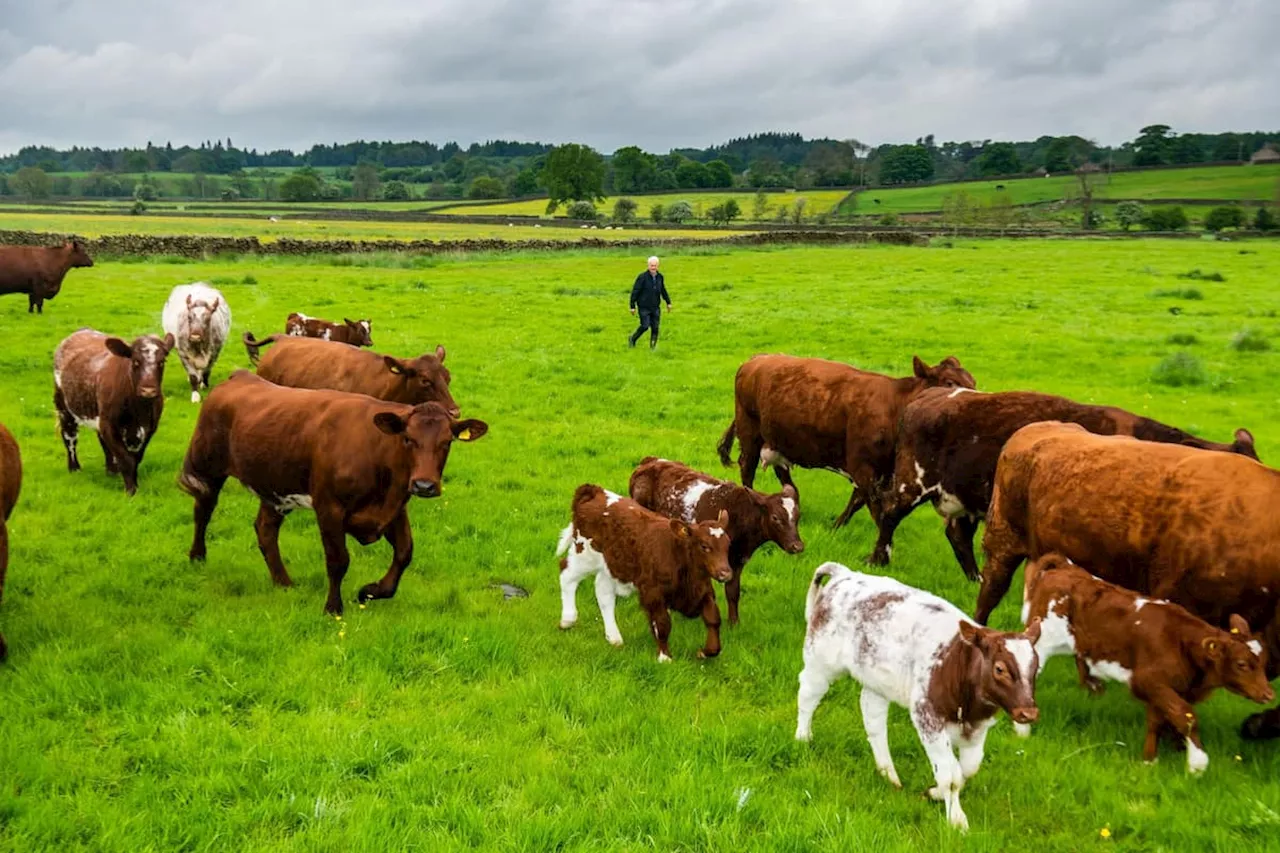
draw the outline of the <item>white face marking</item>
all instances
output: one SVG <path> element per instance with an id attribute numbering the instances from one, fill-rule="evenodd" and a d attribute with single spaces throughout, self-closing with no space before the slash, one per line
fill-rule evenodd
<path id="1" fill-rule="evenodd" d="M 1033 681 L 1034 675 L 1032 668 L 1035 655 L 1035 651 L 1029 640 L 1023 639 L 1005 641 L 1005 645 L 1019 667 L 1019 674 L 1022 679 Z"/>
<path id="2" fill-rule="evenodd" d="M 1262 649 L 1260 642 L 1256 640 L 1249 640 L 1246 645 L 1254 655 L 1260 657 Z"/>
<path id="3" fill-rule="evenodd" d="M 1140 597 L 1134 600 L 1134 606 L 1135 612 L 1141 610 L 1143 606 L 1148 603 L 1148 599 Z"/>
<path id="4" fill-rule="evenodd" d="M 709 529 L 710 535 L 716 538 L 724 536 L 724 529 L 717 527 L 713 527 Z"/>
<path id="5" fill-rule="evenodd" d="M 1132 677 L 1132 672 L 1118 663 L 1111 661 L 1091 661 L 1086 659 L 1090 674 L 1097 678 L 1121 683 L 1129 685 Z"/>
<path id="6" fill-rule="evenodd" d="M 1186 738 L 1186 743 L 1188 772 L 1192 774 L 1197 774 L 1203 772 L 1207 767 L 1209 763 L 1209 758 L 1206 752 L 1194 744 L 1190 738 Z"/>
<path id="7" fill-rule="evenodd" d="M 371 325 L 370 321 L 366 320 L 361 320 L 359 324 L 367 334 L 371 332 Z"/>
<path id="8" fill-rule="evenodd" d="M 306 322 L 313 318 L 308 316 L 304 314 L 298 313 L 301 322 Z"/>
<path id="9" fill-rule="evenodd" d="M 700 480 L 693 483 L 686 491 L 682 499 L 683 512 L 682 517 L 686 522 L 693 522 L 695 518 L 696 508 L 703 495 L 717 488 L 718 484 Z"/>
<path id="10" fill-rule="evenodd" d="M 606 506 L 611 506 L 621 500 L 620 495 L 604 489 L 606 497 Z"/>
<path id="11" fill-rule="evenodd" d="M 783 506 L 789 517 L 794 521 L 797 517 L 797 504 L 792 498 L 784 497 L 782 501 Z"/>

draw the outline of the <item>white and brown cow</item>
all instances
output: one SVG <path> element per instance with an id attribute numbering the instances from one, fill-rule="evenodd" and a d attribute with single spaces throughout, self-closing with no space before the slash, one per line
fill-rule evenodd
<path id="1" fill-rule="evenodd" d="M 642 506 L 666 516 L 690 523 L 716 520 L 722 510 L 728 513 L 729 559 L 733 577 L 724 584 L 730 625 L 738 625 L 742 570 L 758 548 L 771 541 L 790 554 L 800 554 L 805 548 L 798 531 L 799 501 L 794 485 L 785 486 L 779 494 L 767 495 L 729 481 L 717 479 L 679 463 L 647 456 L 632 474 L 629 487 L 631 497 Z"/>
<path id="2" fill-rule="evenodd" d="M 163 408 L 163 375 L 165 360 L 175 343 L 172 334 L 161 338 L 149 335 L 138 337 L 132 344 L 91 329 L 80 329 L 62 341 L 54 353 L 54 401 L 59 417 L 61 435 L 66 449 L 68 470 L 74 472 L 81 468 L 77 451 L 78 431 L 81 426 L 96 430 L 104 454 L 108 473 L 122 475 L 127 495 L 136 494 L 137 471 L 149 442 L 158 427 Z"/>
<path id="3" fill-rule="evenodd" d="M 372 347 L 371 330 L 371 320 L 363 319 L 355 321 L 345 318 L 341 324 L 319 318 L 309 317 L 295 311 L 289 315 L 286 321 L 285 335 L 296 337 L 308 337 L 347 344 L 357 347 Z"/>
<path id="4" fill-rule="evenodd" d="M 969 825 L 958 798 L 965 781 L 976 774 L 983 758 L 985 739 L 1000 708 L 1008 712 L 1016 724 L 1029 724 L 1039 718 L 1034 693 L 1038 662 L 1034 646 L 1041 632 L 1036 621 L 1021 634 L 1002 633 L 977 625 L 947 601 L 887 577 L 858 573 L 831 561 L 817 568 L 805 602 L 807 630 L 803 653 L 805 665 L 799 677 L 797 740 L 810 741 L 812 716 L 832 682 L 848 674 L 862 685 L 861 708 L 867 736 L 878 771 L 896 787 L 901 787 L 889 749 L 886 723 L 891 703 L 906 707 L 933 767 L 936 785 L 928 795 L 945 802 L 948 821 L 963 830 Z"/>
<path id="5" fill-rule="evenodd" d="M 226 301 L 220 292 L 202 281 L 174 287 L 163 309 L 162 326 L 165 332 L 174 336 L 180 360 L 188 375 L 191 387 L 191 401 L 196 404 L 201 400 L 200 390 L 208 391 L 211 372 L 227 339 L 231 323 L 231 314 Z"/>

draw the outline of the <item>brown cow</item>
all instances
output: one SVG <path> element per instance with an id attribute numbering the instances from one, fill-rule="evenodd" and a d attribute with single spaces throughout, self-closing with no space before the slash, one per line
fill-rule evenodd
<path id="1" fill-rule="evenodd" d="M 372 347 L 371 330 L 371 320 L 365 319 L 354 321 L 344 318 L 343 323 L 339 324 L 293 312 L 287 318 L 285 334 L 296 337 L 308 337 L 352 345 L 358 347 Z"/>
<path id="2" fill-rule="evenodd" d="M 1159 734 L 1171 732 L 1185 741 L 1189 773 L 1201 773 L 1208 765 L 1193 707 L 1221 687 L 1260 704 L 1274 700 L 1274 693 L 1266 680 L 1265 652 L 1241 616 L 1233 614 L 1228 618 L 1229 631 L 1209 625 L 1178 604 L 1149 598 L 1102 580 L 1056 553 L 1050 553 L 1027 565 L 1027 598 L 1023 608 L 1023 620 L 1040 621 L 1041 633 L 1035 648 L 1042 664 L 1052 656 L 1073 654 L 1081 684 L 1096 694 L 1104 688 L 1101 679 L 1123 682 L 1147 708 L 1147 729 L 1142 758 L 1150 763 L 1156 759 Z"/>
<path id="3" fill-rule="evenodd" d="M 203 405 L 178 484 L 195 498 L 195 533 L 189 556 L 193 561 L 206 559 L 206 530 L 227 477 L 235 477 L 261 500 L 255 525 L 260 548 L 275 584 L 293 585 L 279 554 L 278 533 L 288 512 L 300 508 L 314 509 L 325 553 L 329 584 L 325 613 L 342 614 L 341 584 L 349 564 L 346 535 L 367 546 L 385 537 L 395 551 L 387 576 L 360 589 L 358 601 L 393 597 L 414 549 L 406 505 L 412 497 L 437 498 L 452 441 L 475 441 L 487 433 L 487 424 L 475 419 L 456 420 L 437 402 L 413 406 L 381 402 L 364 395 L 280 387 L 240 369 L 210 394 Z"/>
<path id="4" fill-rule="evenodd" d="M 18 499 L 21 486 L 22 472 L 21 458 L 18 445 L 10 432 L 0 423 L 0 599 L 2 601 L 9 556 L 9 548 L 7 522 Z M 0 633 L 0 662 L 7 658 L 7 647 L 2 633 Z"/>
<path id="5" fill-rule="evenodd" d="M 985 393 L 931 388 L 920 393 L 905 409 L 898 430 L 893 487 L 882 495 L 878 542 L 869 562 L 882 565 L 889 561 L 893 535 L 898 524 L 916 507 L 928 500 L 946 521 L 946 536 L 968 579 L 977 580 L 979 575 L 972 544 L 979 520 L 987 514 L 998 456 L 1008 438 L 1025 424 L 1049 420 L 1077 423 L 1094 433 L 1130 435 L 1143 440 L 1234 452 L 1256 459 L 1253 437 L 1246 429 L 1237 430 L 1233 444 L 1220 444 L 1204 440 L 1171 426 L 1114 407 L 1082 404 L 1062 397 L 1023 391 Z"/>
<path id="6" fill-rule="evenodd" d="M 444 346 L 437 346 L 434 354 L 425 354 L 413 359 L 402 359 L 328 341 L 273 334 L 258 342 L 246 331 L 244 340 L 250 359 L 257 367 L 258 375 L 278 385 L 315 390 L 333 390 L 364 394 L 386 401 L 412 405 L 438 401 L 455 418 L 461 412 L 450 392 L 451 374 L 443 364 L 446 353 Z M 258 348 L 275 344 L 259 363 Z"/>
<path id="7" fill-rule="evenodd" d="M 975 618 L 984 624 L 1006 591 L 1020 562 L 1056 551 L 1107 580 L 1147 596 L 1171 600 L 1215 626 L 1228 627 L 1231 613 L 1242 615 L 1267 648 L 1269 677 L 1278 675 L 1280 656 L 1280 518 L 1273 509 L 1280 504 L 1280 473 L 1242 455 L 1138 440 L 1127 436 L 1096 436 L 1075 423 L 1043 422 L 1021 428 L 1006 444 L 999 460 L 983 545 L 987 555 Z M 1275 736 L 1273 710 L 1248 721 L 1245 735 Z"/>
<path id="8" fill-rule="evenodd" d="M 785 486 L 780 494 L 769 495 L 704 474 L 679 463 L 647 456 L 632 474 L 629 487 L 631 498 L 645 508 L 688 523 L 716 520 L 722 510 L 728 513 L 727 532 L 730 544 L 729 556 L 732 578 L 724 584 L 730 625 L 738 625 L 742 570 L 758 548 L 771 540 L 789 554 L 800 554 L 805 548 L 798 531 L 800 506 L 794 486 Z"/>
<path id="9" fill-rule="evenodd" d="M 877 521 L 880 510 L 875 496 L 892 477 L 897 426 L 904 406 L 926 387 L 975 388 L 974 379 L 953 355 L 931 368 L 914 356 L 914 375 L 898 379 L 856 369 L 844 363 L 774 354 L 754 356 L 738 369 L 735 381 L 735 418 L 723 435 L 717 448 L 723 465 L 731 466 L 730 453 L 735 436 L 740 444 L 739 466 L 742 484 L 751 488 L 758 463 L 772 464 L 782 485 L 793 485 L 789 467 L 821 468 L 845 475 L 855 486 L 848 504 L 834 526 L 843 526 L 864 503 Z"/>
<path id="10" fill-rule="evenodd" d="M 163 339 L 150 335 L 139 336 L 132 344 L 91 329 L 80 329 L 62 341 L 54 353 L 54 400 L 70 473 L 80 470 L 77 448 L 79 426 L 95 430 L 104 453 L 107 473 L 121 473 L 127 495 L 136 494 L 137 472 L 149 443 L 157 430 L 163 409 L 163 374 L 166 357 L 174 345 L 173 335 L 167 333 Z"/>
<path id="11" fill-rule="evenodd" d="M 721 621 L 711 580 L 728 581 L 732 575 L 728 560 L 727 513 L 721 509 L 715 520 L 690 524 L 653 513 L 631 500 L 588 483 L 577 488 L 572 503 L 572 521 L 561 534 L 556 554 L 564 555 L 559 566 L 562 601 L 561 629 L 569 629 L 577 622 L 576 589 L 584 578 L 593 575 L 607 641 L 616 647 L 624 644 L 614 613 L 616 598 L 638 591 L 641 605 L 648 614 L 651 630 L 658 644 L 660 663 L 671 661 L 668 643 L 671 627 L 670 609 L 689 617 L 701 616 L 707 628 L 706 644 L 697 654 L 703 659 L 718 655 L 721 649 L 719 630 Z"/>
<path id="12" fill-rule="evenodd" d="M 53 299 L 59 293 L 66 274 L 72 268 L 92 267 L 94 263 L 79 240 L 71 240 L 58 247 L 16 246 L 0 246 L 0 294 L 25 293 L 29 299 L 29 313 L 37 312 L 42 314 L 44 301 Z"/>

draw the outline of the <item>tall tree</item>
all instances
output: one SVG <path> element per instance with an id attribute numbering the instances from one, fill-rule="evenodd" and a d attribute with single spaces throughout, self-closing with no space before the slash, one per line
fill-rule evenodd
<path id="1" fill-rule="evenodd" d="M 361 201 L 368 201 L 376 198 L 380 184 L 377 167 L 371 163 L 365 162 L 356 167 L 352 176 L 352 194 L 355 199 Z"/>
<path id="2" fill-rule="evenodd" d="M 1018 173 L 1021 167 L 1014 143 L 1007 142 L 992 142 L 983 146 L 982 153 L 979 157 L 977 163 L 980 174 L 985 176 L 1010 175 Z"/>
<path id="3" fill-rule="evenodd" d="M 1169 149 L 1172 136 L 1170 125 L 1156 124 L 1144 127 L 1139 132 L 1139 136 L 1134 140 L 1133 147 L 1135 151 L 1134 166 L 1146 166 L 1161 165 L 1170 162 L 1170 154 Z"/>
<path id="4" fill-rule="evenodd" d="M 547 156 L 540 178 L 549 195 L 547 212 L 552 213 L 562 204 L 569 201 L 586 201 L 595 202 L 604 200 L 603 190 L 605 171 L 604 157 L 590 147 L 574 143 L 555 147 Z"/>
<path id="5" fill-rule="evenodd" d="M 932 156 L 928 148 L 924 144 L 906 145 L 887 146 L 881 151 L 880 178 L 882 183 L 889 184 L 925 181 L 933 177 L 934 165 Z"/>
<path id="6" fill-rule="evenodd" d="M 611 162 L 613 173 L 613 188 L 616 193 L 636 192 L 652 189 L 656 181 L 657 167 L 657 158 L 635 146 L 627 146 L 614 152 Z"/>
<path id="7" fill-rule="evenodd" d="M 38 167 L 30 166 L 18 170 L 10 181 L 15 192 L 24 196 L 33 201 L 37 199 L 45 198 L 49 195 L 51 182 L 46 172 Z"/>

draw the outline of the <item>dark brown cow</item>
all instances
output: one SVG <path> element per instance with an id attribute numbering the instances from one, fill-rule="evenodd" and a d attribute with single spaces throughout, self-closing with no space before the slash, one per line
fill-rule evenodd
<path id="1" fill-rule="evenodd" d="M 296 312 L 290 314 L 287 319 L 285 332 L 288 336 L 317 338 L 324 340 L 347 344 L 358 347 L 372 347 L 371 330 L 371 320 L 366 319 L 355 321 L 344 318 L 343 323 L 339 324 L 323 319 L 309 317 Z"/>
<path id="2" fill-rule="evenodd" d="M 1230 614 L 1227 631 L 1210 625 L 1176 603 L 1150 599 L 1102 580 L 1054 552 L 1027 565 L 1027 598 L 1023 610 L 1024 620 L 1040 621 L 1041 632 L 1035 648 L 1042 664 L 1055 655 L 1073 654 L 1082 686 L 1096 693 L 1103 690 L 1102 680 L 1121 681 L 1147 708 L 1147 729 L 1142 758 L 1149 762 L 1156 760 L 1159 735 L 1172 733 L 1185 742 L 1189 773 L 1201 773 L 1208 764 L 1193 707 L 1221 687 L 1260 704 L 1275 699 L 1266 677 L 1265 651 L 1240 615 Z"/>
<path id="3" fill-rule="evenodd" d="M 641 605 L 648 614 L 651 631 L 657 642 L 660 663 L 671 661 L 668 643 L 671 627 L 670 609 L 689 617 L 701 616 L 707 628 L 707 640 L 698 657 L 715 657 L 721 650 L 719 631 L 721 622 L 711 579 L 726 581 L 733 576 L 728 561 L 727 513 L 721 510 L 715 520 L 690 524 L 653 513 L 631 500 L 587 483 L 575 490 L 571 523 L 561 534 L 556 555 L 564 555 L 559 566 L 562 601 L 561 629 L 569 629 L 577 622 L 576 589 L 586 577 L 594 575 L 596 596 L 601 612 L 606 638 L 615 647 L 624 643 L 615 618 L 615 598 L 638 592 Z"/>
<path id="4" fill-rule="evenodd" d="M 273 334 L 258 342 L 246 331 L 244 340 L 250 359 L 257 367 L 258 375 L 278 385 L 315 390 L 333 390 L 364 394 L 381 400 L 412 405 L 429 402 L 439 402 L 456 418 L 460 411 L 450 392 L 451 374 L 443 364 L 446 353 L 444 346 L 437 346 L 434 354 L 425 354 L 413 359 L 401 359 L 329 341 Z M 259 363 L 258 349 L 269 344 L 275 344 Z"/>
<path id="5" fill-rule="evenodd" d="M 10 432 L 0 423 L 0 601 L 2 601 L 9 556 L 9 546 L 7 522 L 18 499 L 21 486 L 22 474 L 21 458 L 18 445 Z M 7 658 L 7 647 L 2 633 L 0 633 L 0 662 Z"/>
<path id="6" fill-rule="evenodd" d="M 193 561 L 206 559 L 206 530 L 227 477 L 235 477 L 261 500 L 255 524 L 259 545 L 275 584 L 293 585 L 281 558 L 277 537 L 286 515 L 297 507 L 314 509 L 324 549 L 329 582 L 325 613 L 342 614 L 341 584 L 349 564 L 346 535 L 367 546 L 384 537 L 395 550 L 391 567 L 381 580 L 361 588 L 358 601 L 393 597 L 414 550 L 406 505 L 411 497 L 433 498 L 441 493 L 442 476 L 452 441 L 474 441 L 488 432 L 486 423 L 474 419 L 456 420 L 436 402 L 413 406 L 382 402 L 361 394 L 282 388 L 241 369 L 212 391 L 203 405 L 178 484 L 195 498 L 195 533 L 189 556 Z"/>
<path id="7" fill-rule="evenodd" d="M 980 519 L 987 515 L 999 452 L 1012 434 L 1030 423 L 1051 420 L 1077 423 L 1093 433 L 1130 435 L 1146 441 L 1163 442 L 1237 453 L 1256 459 L 1253 437 L 1246 429 L 1237 430 L 1233 444 L 1221 444 L 1204 440 L 1171 426 L 1114 407 L 1082 404 L 1062 397 L 1023 391 L 987 393 L 931 388 L 919 394 L 904 410 L 898 433 L 895 472 L 891 489 L 882 495 L 878 542 L 868 562 L 884 566 L 889 560 L 893 535 L 899 523 L 917 506 L 928 500 L 946 521 L 946 535 L 963 570 L 972 581 L 979 578 L 972 542 Z"/>
<path id="8" fill-rule="evenodd" d="M 1043 422 L 1021 428 L 1006 444 L 999 460 L 983 545 L 987 555 L 975 618 L 984 624 L 1006 591 L 1020 562 L 1056 551 L 1109 581 L 1148 596 L 1173 601 L 1214 625 L 1227 628 L 1233 612 L 1244 617 L 1267 650 L 1269 677 L 1278 675 L 1280 656 L 1280 514 L 1280 473 L 1242 455 L 1138 440 L 1127 436 L 1096 436 L 1075 423 Z M 1272 710 L 1246 723 L 1246 735 L 1275 736 L 1276 715 Z"/>
<path id="9" fill-rule="evenodd" d="M 81 243 L 77 239 L 56 247 L 14 246 L 0 246 L 0 294 L 25 293 L 29 299 L 29 313 L 37 312 L 42 314 L 44 301 L 53 299 L 59 293 L 66 274 L 72 268 L 93 267 L 93 262 Z"/>
<path id="10" fill-rule="evenodd" d="M 730 542 L 729 561 L 733 577 L 724 584 L 730 625 L 738 625 L 742 570 L 758 548 L 771 540 L 789 554 L 800 554 L 805 548 L 798 531 L 799 505 L 797 493 L 793 486 L 785 486 L 780 494 L 770 495 L 704 474 L 679 463 L 647 456 L 632 474 L 629 485 L 630 496 L 640 505 L 670 518 L 677 518 L 687 523 L 716 520 L 722 510 L 729 514 L 726 529 Z"/>
<path id="11" fill-rule="evenodd" d="M 80 329 L 62 341 L 54 353 L 54 403 L 59 416 L 60 432 L 66 449 L 68 470 L 74 472 L 80 469 L 77 448 L 79 426 L 95 430 L 105 456 L 106 469 L 109 474 L 121 473 L 127 495 L 136 494 L 137 472 L 149 443 L 157 430 L 163 409 L 163 376 L 166 357 L 174 345 L 173 335 L 167 333 L 163 339 L 149 335 L 138 337 L 132 344 L 90 329 Z"/>
<path id="12" fill-rule="evenodd" d="M 974 379 L 955 357 L 947 357 L 934 368 L 913 357 L 914 375 L 896 379 L 831 361 L 782 355 L 757 355 L 738 368 L 735 381 L 735 417 L 717 446 L 722 464 L 731 465 L 730 454 L 735 436 L 740 444 L 739 467 L 742 484 L 751 488 L 758 463 L 772 464 L 782 485 L 793 485 L 789 467 L 822 468 L 844 475 L 854 486 L 848 505 L 835 524 L 840 528 L 865 504 L 878 521 L 879 503 L 873 499 L 892 478 L 896 430 L 904 406 L 927 387 L 975 388 Z"/>

